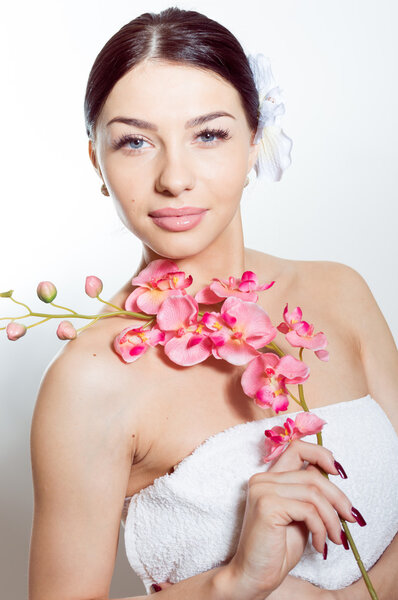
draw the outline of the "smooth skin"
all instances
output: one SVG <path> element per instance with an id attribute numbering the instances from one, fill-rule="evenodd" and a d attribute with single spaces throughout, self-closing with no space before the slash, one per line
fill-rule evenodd
<path id="1" fill-rule="evenodd" d="M 331 355 L 345 357 L 341 364 L 330 362 L 322 372 L 316 362 L 306 389 L 309 406 L 316 407 L 322 395 L 344 400 L 370 393 L 386 412 L 398 433 L 398 357 L 392 335 L 364 279 L 348 266 L 327 262 L 288 261 L 244 248 L 240 204 L 244 182 L 258 155 L 236 89 L 213 73 L 185 66 L 150 60 L 137 66 L 113 87 L 99 118 L 95 143 L 89 142 L 89 154 L 94 168 L 106 185 L 122 222 L 143 242 L 142 259 L 137 271 L 156 258 L 170 258 L 194 278 L 193 295 L 213 277 L 240 276 L 245 269 L 255 270 L 261 281 L 277 279 L 280 285 L 267 295 L 265 305 L 274 324 L 286 299 L 312 309 L 323 308 L 313 321 L 328 324 L 331 342 L 342 346 Z M 44 373 L 33 417 L 31 435 L 32 467 L 35 499 L 29 570 L 29 600 L 107 600 L 115 562 L 121 513 L 125 496 L 151 483 L 155 477 L 210 434 L 240 422 L 265 416 L 258 407 L 243 401 L 241 391 L 227 387 L 240 369 L 231 365 L 202 364 L 188 369 L 172 367 L 155 348 L 129 366 L 118 360 L 112 349 L 113 338 L 124 326 L 138 324 L 135 319 L 102 319 L 66 345 Z M 349 501 L 332 481 L 326 482 L 315 467 L 300 468 L 308 443 L 300 442 L 291 446 L 269 472 L 251 477 L 244 522 L 236 555 L 228 565 L 187 579 L 158 592 L 165 598 L 233 598 L 238 589 L 241 600 L 258 598 L 259 592 L 282 600 L 294 583 L 294 598 L 368 598 L 361 581 L 335 593 L 285 575 L 301 555 L 308 529 L 314 534 L 314 545 L 319 551 L 326 534 L 337 544 L 337 510 L 350 522 Z M 179 207 L 187 205 L 208 208 L 205 218 L 193 230 L 175 233 L 163 231 L 156 226 L 147 213 L 165 206 Z M 398 557 L 397 537 L 370 572 L 380 599 L 394 600 L 393 567 Z M 157 125 L 157 131 L 120 123 L 107 124 L 113 117 L 136 117 Z M 327 449 L 312 447 L 311 465 L 328 461 L 328 472 L 337 476 Z M 220 116 L 200 126 L 185 127 L 189 119 L 222 110 L 234 116 Z M 230 129 L 227 141 L 199 133 L 204 125 Z M 123 133 L 143 139 L 116 149 L 112 146 Z M 121 305 L 132 288 L 127 283 L 110 301 Z M 191 404 L 176 401 L 169 390 L 179 384 L 182 399 L 190 398 Z M 280 549 L 271 556 L 257 550 L 271 544 Z M 175 437 L 175 428 L 182 425 L 187 436 Z M 204 382 L 214 392 L 210 400 L 204 390 Z M 327 376 L 336 380 L 334 389 L 327 385 Z"/>

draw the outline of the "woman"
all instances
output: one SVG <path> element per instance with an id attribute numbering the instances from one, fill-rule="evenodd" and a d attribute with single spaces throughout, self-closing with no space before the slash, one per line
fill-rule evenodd
<path id="1" fill-rule="evenodd" d="M 339 516 L 352 524 L 354 538 L 377 544 L 377 555 L 367 554 L 370 576 L 380 598 L 395 597 L 393 568 L 398 555 L 398 515 L 394 502 L 387 497 L 388 527 L 380 516 L 374 531 L 368 511 L 379 511 L 378 498 L 391 490 L 390 474 L 398 464 L 397 353 L 391 333 L 364 279 L 350 267 L 339 263 L 287 260 L 245 248 L 239 204 L 247 176 L 259 159 L 260 146 L 254 142 L 258 123 L 258 94 L 244 49 L 228 30 L 199 13 L 171 8 L 157 15 L 144 14 L 126 25 L 110 39 L 95 60 L 86 89 L 85 112 L 91 161 L 125 226 L 143 242 L 141 264 L 109 302 L 122 307 L 132 290 L 131 279 L 155 260 L 169 259 L 194 280 L 188 292 L 193 296 L 213 278 L 240 277 L 244 271 L 255 271 L 261 283 L 275 280 L 277 284 L 260 293 L 258 303 L 278 325 L 284 304 L 302 307 L 306 315 L 327 334 L 330 359 L 327 367 L 313 354 L 304 358 L 312 373 L 304 388 L 307 402 L 314 413 L 330 416 L 331 450 L 309 442 L 297 440 L 267 469 L 262 464 L 247 480 L 243 502 L 227 505 L 236 520 L 234 529 L 213 529 L 207 497 L 223 519 L 230 493 L 240 492 L 227 483 L 228 469 L 217 478 L 213 470 L 221 444 L 226 444 L 222 460 L 232 451 L 232 436 L 262 431 L 274 413 L 248 400 L 239 384 L 244 368 L 211 358 L 187 369 L 168 360 L 160 347 L 153 348 L 134 363 L 126 364 L 115 355 L 112 342 L 123 327 L 142 325 L 138 319 L 120 317 L 99 320 L 65 348 L 49 367 L 42 382 L 32 422 L 32 458 L 35 498 L 30 560 L 30 600 L 50 598 L 108 599 L 121 517 L 126 518 L 126 548 L 129 559 L 147 586 L 157 584 L 164 598 L 368 598 L 368 593 L 358 571 L 346 584 L 342 572 L 354 558 L 343 550 Z M 364 461 L 365 439 L 348 440 L 366 430 L 369 443 L 373 431 L 386 431 L 387 446 L 382 465 L 376 451 Z M 362 475 L 358 506 L 343 490 L 345 480 L 334 483 L 345 467 L 352 486 Z M 373 462 L 381 468 L 372 488 L 380 493 L 363 509 L 370 496 L 367 466 Z M 181 221 L 163 210 L 178 211 L 201 212 L 201 216 Z M 327 568 L 334 570 L 331 585 L 319 585 Z M 292 352 L 283 335 L 274 339 L 285 353 Z M 192 511 L 182 520 L 183 498 Z M 198 480 L 184 479 L 191 465 Z M 322 476 L 317 466 L 330 473 L 330 482 Z M 292 403 L 282 417 L 295 411 Z M 159 533 L 154 529 L 158 523 L 166 529 Z M 172 536 L 163 545 L 161 535 Z M 163 580 L 154 574 L 169 572 Z M 231 545 L 224 543 L 232 531 Z M 356 458 L 362 469 L 355 471 Z"/>

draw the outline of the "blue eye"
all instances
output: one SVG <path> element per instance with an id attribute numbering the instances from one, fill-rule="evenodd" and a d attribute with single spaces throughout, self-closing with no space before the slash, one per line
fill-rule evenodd
<path id="1" fill-rule="evenodd" d="M 202 137 L 206 136 L 217 137 L 221 139 L 229 139 L 229 130 L 224 129 L 220 128 L 216 129 L 211 129 L 207 128 L 200 131 L 197 135 L 197 137 Z M 206 146 L 207 145 L 213 145 L 215 141 L 216 140 L 212 140 L 206 139 L 208 140 L 204 142 Z"/>
<path id="2" fill-rule="evenodd" d="M 132 139 L 128 142 L 129 144 L 132 143 L 138 142 L 139 144 L 145 142 L 143 141 L 146 141 L 141 138 L 130 138 Z M 139 146 L 135 144 L 131 147 L 134 149 L 141 149 L 142 147 L 143 146 Z"/>
<path id="3" fill-rule="evenodd" d="M 113 149 L 117 150 L 129 144 L 134 144 L 126 149 L 133 153 L 138 152 L 143 149 L 142 143 L 149 143 L 141 137 L 134 135 L 126 134 L 128 135 L 123 135 L 112 144 Z M 217 138 L 225 140 L 229 138 L 229 130 L 219 128 L 217 129 L 212 129 L 206 128 L 196 134 L 195 138 L 199 138 L 209 136 L 212 138 Z M 217 142 L 216 140 L 207 138 L 207 140 L 203 140 L 203 143 L 208 146 L 212 146 Z"/>
<path id="4" fill-rule="evenodd" d="M 147 141 L 142 138 L 137 136 L 127 135 L 123 135 L 111 145 L 116 150 L 124 146 L 129 143 L 133 143 L 134 145 L 129 148 L 128 149 L 133 151 L 142 149 L 142 146 L 137 144 Z"/>

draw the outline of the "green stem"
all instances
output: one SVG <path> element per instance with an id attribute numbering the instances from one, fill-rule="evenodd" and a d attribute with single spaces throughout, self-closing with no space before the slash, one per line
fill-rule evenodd
<path id="1" fill-rule="evenodd" d="M 27 326 L 26 325 L 26 329 L 28 329 L 38 325 L 45 322 L 49 320 L 49 318 L 46 318 L 42 320 L 31 325 Z"/>
<path id="2" fill-rule="evenodd" d="M 272 342 L 264 347 L 267 348 L 273 351 L 280 357 L 284 356 L 286 354 L 278 345 L 273 342 Z"/>
<path id="3" fill-rule="evenodd" d="M 297 404 L 302 408 L 304 408 L 300 401 L 301 400 L 299 400 L 294 396 L 290 390 L 288 390 L 289 395 L 290 395 Z"/>
<path id="4" fill-rule="evenodd" d="M 31 312 L 31 311 L 29 307 L 25 304 L 21 302 L 17 301 L 12 297 L 10 297 L 10 301 L 11 300 L 16 303 L 25 307 L 29 312 L 30 314 Z"/>
<path id="5" fill-rule="evenodd" d="M 64 314 L 54 314 L 42 313 L 30 311 L 29 315 L 24 315 L 29 317 L 34 316 L 39 317 L 58 318 L 72 318 L 92 319 L 112 317 L 119 315 L 125 315 L 130 316 L 144 320 L 151 320 L 153 317 L 150 315 L 145 315 L 142 313 L 131 312 L 131 311 L 120 310 L 109 313 L 105 313 L 101 315 L 84 315 L 77 313 L 71 315 L 70 313 Z M 7 317 L 11 320 L 14 318 Z M 22 317 L 16 317 L 17 319 Z"/>
<path id="6" fill-rule="evenodd" d="M 120 310 L 120 307 L 108 302 L 104 300 L 98 295 L 99 296 L 96 296 L 97 299 L 103 303 L 108 305 L 119 310 Z"/>
<path id="7" fill-rule="evenodd" d="M 363 564 L 360 556 L 346 522 L 343 518 L 339 517 L 355 558 L 372 600 L 378 600 L 378 597 L 374 589 L 367 572 Z M 303 384 L 298 384 L 300 401 L 303 407 L 304 411 L 309 412 L 308 406 L 306 405 L 303 388 Z M 323 446 L 322 435 L 320 431 L 317 435 L 317 441 L 318 445 Z M 329 480 L 329 476 L 322 468 L 318 467 L 321 473 Z M 302 355 L 303 347 L 300 350 L 300 360 L 302 360 Z"/>
<path id="8" fill-rule="evenodd" d="M 98 322 L 98 318 L 94 319 L 91 322 L 84 326 L 76 330 L 77 334 L 78 333 L 83 330 L 89 327 L 95 323 L 97 320 Z"/>
<path id="9" fill-rule="evenodd" d="M 18 317 L 4 317 L 0 318 L 0 320 L 12 320 L 12 321 L 23 318 L 29 317 L 32 315 L 28 313 L 27 315 L 23 315 Z"/>
<path id="10" fill-rule="evenodd" d="M 369 592 L 370 596 L 373 600 L 378 600 L 377 594 L 373 587 L 368 574 L 363 564 L 358 551 L 355 544 L 348 527 L 346 521 L 340 517 L 341 524 L 346 534 L 348 541 L 358 565 L 360 569 L 361 573 Z"/>
<path id="11" fill-rule="evenodd" d="M 57 308 L 64 309 L 62 310 L 67 310 L 76 315 L 77 314 L 76 311 L 73 310 L 63 306 L 55 304 L 54 302 L 50 302 L 51 305 Z"/>

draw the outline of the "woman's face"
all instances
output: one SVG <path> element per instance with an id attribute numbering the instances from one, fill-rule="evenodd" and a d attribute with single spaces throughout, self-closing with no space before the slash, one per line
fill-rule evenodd
<path id="1" fill-rule="evenodd" d="M 159 255 L 173 259 L 183 258 L 199 253 L 214 242 L 240 214 L 238 209 L 245 180 L 257 157 L 258 146 L 251 143 L 253 135 L 248 126 L 238 93 L 234 87 L 212 72 L 169 62 L 149 60 L 140 63 L 117 82 L 108 97 L 97 122 L 95 151 L 89 143 L 90 157 L 106 185 L 115 203 L 119 216 L 127 228 Z M 199 217 L 179 216 L 156 219 L 150 214 L 165 208 L 180 209 L 184 207 L 204 210 Z"/>

